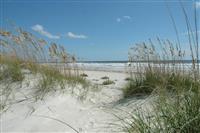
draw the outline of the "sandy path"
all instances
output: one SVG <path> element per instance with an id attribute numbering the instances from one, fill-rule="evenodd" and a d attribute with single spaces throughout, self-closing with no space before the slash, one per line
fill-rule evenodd
<path id="1" fill-rule="evenodd" d="M 100 89 L 96 91 L 89 92 L 87 97 L 85 100 L 81 101 L 67 93 L 50 95 L 44 101 L 40 101 L 34 102 L 30 100 L 13 105 L 9 110 L 1 115 L 1 130 L 4 132 L 77 132 L 101 132 L 122 131 L 120 126 L 114 126 L 111 124 L 120 124 L 119 119 L 112 114 L 125 118 L 127 114 L 126 112 L 130 112 L 142 103 L 146 101 L 145 99 L 141 98 L 135 98 L 127 100 L 120 100 L 122 97 L 122 93 L 121 88 L 125 85 L 126 81 L 124 80 L 128 75 L 124 73 L 113 72 L 91 71 L 83 71 L 88 75 L 87 79 L 93 83 L 98 84 Z M 104 80 L 100 78 L 104 76 L 108 76 L 111 80 L 115 81 L 115 84 L 105 86 L 101 85 Z M 50 117 L 55 118 L 69 124 L 68 126 L 56 120 L 45 118 L 46 116 Z M 74 129 L 70 128 L 69 126 L 73 127 Z"/>

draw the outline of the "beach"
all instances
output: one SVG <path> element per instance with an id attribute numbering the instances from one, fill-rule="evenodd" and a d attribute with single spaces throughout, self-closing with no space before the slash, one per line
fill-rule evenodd
<path id="1" fill-rule="evenodd" d="M 0 77 L 0 133 L 27 133 L 31 132 L 38 133 L 110 133 L 114 132 L 123 133 L 200 133 L 200 35 L 199 22 L 200 0 L 176 0 L 171 1 L 145 0 L 140 1 L 128 0 L 50 0 L 2 0 L 0 3 Z"/>
<path id="2" fill-rule="evenodd" d="M 28 99 L 28 95 L 23 96 L 19 93 L 14 96 L 16 100 L 21 102 L 14 103 L 9 107 L 7 111 L 1 114 L 1 128 L 3 132 L 76 132 L 76 130 L 79 132 L 101 132 L 122 131 L 122 122 L 120 120 L 117 116 L 121 118 L 126 118 L 127 114 L 135 110 L 138 106 L 145 105 L 146 98 L 140 97 L 136 97 L 131 99 L 121 100 L 123 97 L 122 89 L 127 82 L 125 79 L 129 76 L 126 72 L 98 71 L 100 70 L 92 71 L 94 70 L 86 71 L 79 72 L 87 74 L 86 79 L 96 86 L 89 91 L 84 99 L 80 99 L 79 97 L 68 92 L 58 93 L 52 93 L 47 96 L 44 100 L 38 101 L 33 101 L 32 99 Z M 101 78 L 106 76 L 115 83 L 108 85 L 102 85 L 102 81 L 106 80 Z M 30 89 L 25 87 L 20 88 L 21 92 Z M 116 124 L 121 125 L 121 127 L 114 125 Z M 26 84 L 25 81 L 21 85 Z M 23 101 L 20 101 L 22 99 L 27 99 Z M 63 122 L 68 124 L 68 125 L 61 123 Z M 74 88 L 77 89 L 77 87 Z"/>

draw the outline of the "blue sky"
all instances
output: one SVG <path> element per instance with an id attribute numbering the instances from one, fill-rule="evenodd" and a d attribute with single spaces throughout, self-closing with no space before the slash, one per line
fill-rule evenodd
<path id="1" fill-rule="evenodd" d="M 7 20 L 10 20 L 14 22 L 19 26 L 50 42 L 56 42 L 65 46 L 67 51 L 78 56 L 85 60 L 127 60 L 128 52 L 129 48 L 135 44 L 135 43 L 142 42 L 150 38 L 154 39 L 158 36 L 164 39 L 176 40 L 174 29 L 166 7 L 164 0 L 120 0 L 81 0 L 77 1 L 69 0 L 17 0 L 1 0 L 1 21 L 0 23 L 2 28 L 9 28 Z M 185 33 L 187 32 L 183 14 L 180 7 L 178 0 L 171 0 L 167 2 L 175 19 L 181 39 L 183 47 L 187 42 Z M 183 3 L 187 11 L 189 18 L 192 22 L 193 15 L 194 1 L 190 0 L 185 0 Z M 200 11 L 200 5 L 197 1 L 197 10 Z"/>

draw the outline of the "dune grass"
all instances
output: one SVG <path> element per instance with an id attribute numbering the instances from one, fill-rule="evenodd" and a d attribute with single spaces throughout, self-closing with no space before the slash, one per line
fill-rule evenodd
<path id="1" fill-rule="evenodd" d="M 161 132 L 166 133 L 170 132 L 191 133 L 189 132 L 198 133 L 200 130 L 199 126 L 200 124 L 200 76 L 197 71 L 194 67 L 187 69 L 185 69 L 182 65 L 176 66 L 171 65 L 171 67 L 168 67 L 168 63 L 161 67 L 158 67 L 154 64 L 149 63 L 143 70 L 143 72 L 138 74 L 132 75 L 133 78 L 127 83 L 123 90 L 124 96 L 125 98 L 134 96 L 139 94 L 148 95 L 153 94 L 158 97 L 152 106 L 152 110 L 148 111 L 143 111 L 145 110 L 139 109 L 134 115 L 130 116 L 130 122 L 126 122 L 127 126 L 123 127 L 126 132 L 133 133 L 138 132 L 142 133 L 151 132 Z M 197 64 L 192 64 L 195 66 Z"/>
<path id="2" fill-rule="evenodd" d="M 181 2 L 180 2 L 186 22 L 188 32 L 188 36 L 190 52 L 190 59 L 192 62 L 190 67 L 186 66 L 184 62 L 185 56 L 185 52 L 181 47 L 180 41 L 178 35 L 177 29 L 171 11 L 170 16 L 173 21 L 173 25 L 175 29 L 177 37 L 177 42 L 173 43 L 168 40 L 163 40 L 157 37 L 157 44 L 153 43 L 151 39 L 147 42 L 143 42 L 134 46 L 129 52 L 129 60 L 131 64 L 132 69 L 130 71 L 130 75 L 131 79 L 123 89 L 124 97 L 132 97 L 138 94 L 148 95 L 153 94 L 156 98 L 151 106 L 152 108 L 146 109 L 140 108 L 133 114 L 129 114 L 130 116 L 128 122 L 122 118 L 124 132 L 135 133 L 150 133 L 155 132 L 170 133 L 174 132 L 183 133 L 200 133 L 200 78 L 199 61 L 198 30 L 196 25 L 195 28 L 195 32 L 193 33 L 188 19 L 187 14 Z M 135 70 L 135 74 L 133 74 L 132 70 Z M 195 24 L 197 21 L 195 18 Z"/>
<path id="3" fill-rule="evenodd" d="M 152 92 L 155 93 L 159 94 L 161 90 L 162 91 L 165 91 L 172 92 L 176 93 L 184 91 L 188 91 L 192 86 L 192 90 L 200 85 L 199 82 L 195 81 L 194 80 L 192 76 L 188 74 L 176 73 L 168 73 L 160 72 L 156 71 L 156 72 L 149 71 L 145 71 L 145 73 L 140 77 L 136 77 L 128 81 L 127 85 L 123 88 L 124 97 L 129 97 L 134 95 L 135 94 L 143 94 L 148 95 L 152 93 Z"/>
<path id="4" fill-rule="evenodd" d="M 76 60 L 75 56 L 69 54 L 64 47 L 53 42 L 49 44 L 45 40 L 38 38 L 31 33 L 25 31 L 21 28 L 15 26 L 13 31 L 7 31 L 0 28 L 0 44 L 1 48 L 0 55 L 0 85 L 3 85 L 1 88 L 1 95 L 4 97 L 1 101 L 2 106 L 5 105 L 7 97 L 10 97 L 14 92 L 11 88 L 9 89 L 7 88 L 12 87 L 12 84 L 22 84 L 25 78 L 32 75 L 36 78 L 38 78 L 33 89 L 35 93 L 31 95 L 38 99 L 42 99 L 50 92 L 56 91 L 59 89 L 61 90 L 76 86 L 77 85 L 82 85 L 84 88 L 89 86 L 89 82 L 84 78 L 79 75 L 78 69 L 75 64 Z M 55 63 L 48 63 L 49 60 Z M 8 86 L 8 87 L 4 87 L 3 86 Z"/>
<path id="5" fill-rule="evenodd" d="M 1 66 L 0 75 L 0 80 L 6 79 L 9 80 L 9 79 L 14 82 L 21 81 L 22 81 L 24 77 L 22 73 L 20 64 L 18 60 L 16 59 L 17 60 L 9 59 L 7 57 L 7 61 L 5 62 L 4 60 L 4 65 L 7 65 L 5 66 Z"/>
<path id="6" fill-rule="evenodd" d="M 153 105 L 151 111 L 147 110 L 146 111 L 139 109 L 135 111 L 134 115 L 130 116 L 130 119 L 128 123 L 124 121 L 126 124 L 124 128 L 126 132 L 133 133 L 160 132 L 167 133 L 172 132 L 187 133 L 199 133 L 200 117 L 200 95 L 199 88 L 194 88 L 198 90 L 192 91 L 188 91 L 180 93 L 177 95 L 173 94 L 169 94 L 159 95 L 159 97 Z"/>
<path id="7" fill-rule="evenodd" d="M 189 132 L 198 133 L 200 130 L 199 126 L 200 124 L 200 79 L 200 75 L 196 75 L 196 71 L 189 69 L 191 70 L 178 71 L 176 68 L 175 71 L 171 70 L 167 70 L 168 72 L 161 71 L 160 68 L 149 69 L 148 66 L 145 71 L 141 75 L 137 75 L 129 81 L 123 90 L 124 96 L 125 98 L 134 96 L 139 94 L 148 95 L 153 94 L 158 97 L 152 106 L 153 109 L 147 112 L 141 109 L 139 109 L 137 113 L 130 117 L 130 121 L 129 121 L 127 126 L 123 127 L 126 132 L 133 133 L 138 132 L 142 133 L 151 132 L 161 132 L 166 133 L 170 132 L 191 133 Z M 192 73 L 195 72 L 195 74 Z"/>

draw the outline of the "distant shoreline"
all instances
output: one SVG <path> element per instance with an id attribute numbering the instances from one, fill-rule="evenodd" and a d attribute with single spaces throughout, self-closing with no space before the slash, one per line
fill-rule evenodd
<path id="1" fill-rule="evenodd" d="M 147 61 L 148 60 L 144 60 L 142 61 L 130 61 L 133 63 L 192 63 L 192 60 L 162 60 L 164 61 L 158 60 L 160 61 L 155 60 L 151 60 Z M 126 60 L 122 61 L 124 60 L 121 60 L 117 61 L 78 61 L 75 63 L 129 63 L 131 62 Z M 36 63 L 60 63 L 62 62 L 51 61 L 47 62 L 42 62 L 43 61 L 39 62 Z M 198 62 L 200 63 L 200 59 Z M 73 62 L 69 62 L 67 63 L 71 63 Z"/>
<path id="2" fill-rule="evenodd" d="M 181 63 L 179 62 L 184 63 L 192 63 L 192 60 L 162 60 L 164 61 L 160 60 L 159 61 L 155 60 L 148 60 L 150 61 L 145 60 L 143 61 L 132 61 L 130 62 L 137 63 L 149 63 L 147 62 L 154 63 Z M 79 61 L 76 63 L 128 63 L 131 61 Z M 200 60 L 198 61 L 199 63 L 200 61 Z"/>

